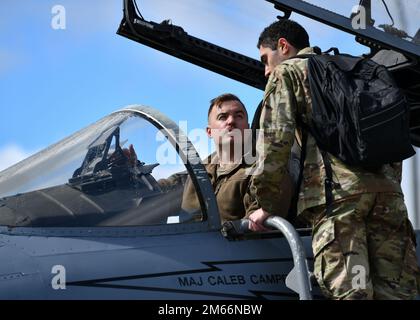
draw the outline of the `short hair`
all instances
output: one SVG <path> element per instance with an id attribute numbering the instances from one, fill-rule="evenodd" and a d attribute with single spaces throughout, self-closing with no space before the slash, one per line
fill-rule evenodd
<path id="1" fill-rule="evenodd" d="M 225 93 L 213 98 L 210 102 L 210 106 L 208 110 L 208 119 L 209 119 L 211 112 L 215 106 L 219 106 L 223 103 L 227 101 L 238 101 L 242 106 L 245 112 L 247 118 L 248 118 L 248 114 L 245 106 L 242 102 L 236 95 L 229 93 Z"/>
<path id="2" fill-rule="evenodd" d="M 292 45 L 298 50 L 305 48 L 310 46 L 308 33 L 306 31 L 301 25 L 296 22 L 292 20 L 286 19 L 281 19 L 267 26 L 261 33 L 257 44 L 257 48 L 260 48 L 262 46 L 271 48 L 272 50 L 276 50 L 278 41 L 280 38 L 284 38 Z"/>

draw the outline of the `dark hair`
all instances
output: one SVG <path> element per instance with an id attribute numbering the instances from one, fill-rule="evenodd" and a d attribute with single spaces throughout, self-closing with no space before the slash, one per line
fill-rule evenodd
<path id="1" fill-rule="evenodd" d="M 238 101 L 242 106 L 244 110 L 247 117 L 248 119 L 248 114 L 244 104 L 242 102 L 236 95 L 229 93 L 225 93 L 213 98 L 210 102 L 210 106 L 208 110 L 208 119 L 210 116 L 210 114 L 213 108 L 213 107 L 218 106 L 227 101 Z"/>
<path id="2" fill-rule="evenodd" d="M 309 37 L 305 29 L 301 25 L 296 22 L 292 20 L 286 19 L 281 19 L 273 23 L 264 29 L 260 35 L 257 46 L 258 49 L 262 46 L 271 48 L 273 50 L 277 50 L 277 43 L 279 38 L 284 38 L 292 45 L 298 50 L 300 50 L 306 47 L 309 47 Z"/>

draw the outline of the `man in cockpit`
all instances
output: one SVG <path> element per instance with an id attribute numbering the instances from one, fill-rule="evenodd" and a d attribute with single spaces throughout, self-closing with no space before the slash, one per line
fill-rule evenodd
<path id="1" fill-rule="evenodd" d="M 250 195 L 249 188 L 251 175 L 250 170 L 255 162 L 250 156 L 252 139 L 246 139 L 252 135 L 246 133 L 249 127 L 247 110 L 239 98 L 233 94 L 225 93 L 211 100 L 208 112 L 208 125 L 206 129 L 208 136 L 214 140 L 216 151 L 208 157 L 205 166 L 214 190 L 222 222 L 246 218 L 250 219 L 250 229 L 254 231 L 262 231 L 267 229 L 262 225 L 266 217 L 255 216 L 254 212 L 260 207 L 257 201 Z M 291 179 L 284 181 L 282 196 L 277 199 L 273 199 L 273 206 L 277 215 L 286 217 L 293 192 Z M 192 182 L 189 178 L 185 185 L 182 202 L 182 208 L 187 211 L 191 211 L 200 207 Z"/>

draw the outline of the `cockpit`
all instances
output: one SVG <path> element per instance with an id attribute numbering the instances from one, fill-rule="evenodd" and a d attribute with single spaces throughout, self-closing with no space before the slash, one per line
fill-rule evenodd
<path id="1" fill-rule="evenodd" d="M 192 169 L 186 158 L 182 156 L 182 147 L 175 143 L 177 136 L 159 123 L 152 121 L 142 114 L 127 110 L 114 113 L 6 170 L 0 176 L 0 225 L 15 227 L 77 227 L 154 225 L 184 222 L 197 222 L 202 220 L 204 215 L 200 207 L 186 211 L 182 209 L 182 195 L 187 178 L 196 182 L 196 177 L 191 177 Z"/>

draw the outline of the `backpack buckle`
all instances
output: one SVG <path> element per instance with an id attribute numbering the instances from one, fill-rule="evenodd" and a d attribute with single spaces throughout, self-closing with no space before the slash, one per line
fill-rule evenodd
<path id="1" fill-rule="evenodd" d="M 326 178 L 324 182 L 327 187 L 331 188 L 331 190 L 335 189 L 339 189 L 341 188 L 341 184 L 339 183 L 334 182 L 334 181 L 327 178 Z"/>

